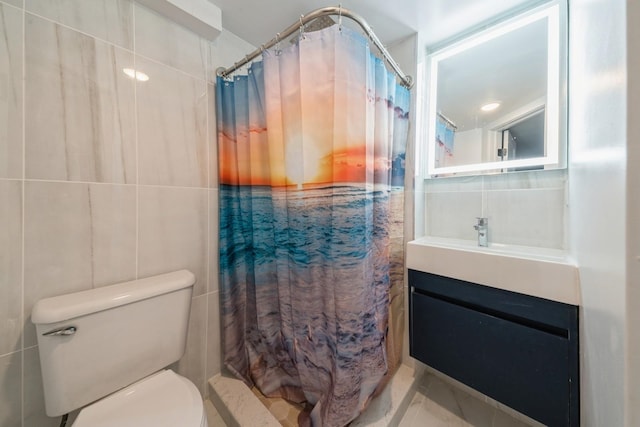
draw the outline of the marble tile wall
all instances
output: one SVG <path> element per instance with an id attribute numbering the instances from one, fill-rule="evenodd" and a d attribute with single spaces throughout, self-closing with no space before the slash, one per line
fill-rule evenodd
<path id="1" fill-rule="evenodd" d="M 559 249 L 566 249 L 566 223 L 568 215 L 567 196 L 567 170 L 549 170 L 469 177 L 449 178 L 425 180 L 421 193 L 416 195 L 423 199 L 423 235 L 472 240 L 477 239 L 477 233 L 472 226 L 476 223 L 476 217 L 489 217 L 489 242 Z"/>
<path id="2" fill-rule="evenodd" d="M 214 86 L 215 68 L 232 63 L 254 48 L 226 30 L 212 43 L 131 0 L 0 0 L 0 427 L 58 426 L 59 420 L 45 416 L 36 335 L 29 316 L 34 303 L 41 298 L 77 291 L 183 268 L 193 271 L 197 278 L 192 302 L 186 355 L 173 367 L 207 393 L 206 380 L 221 370 L 217 252 L 217 161 Z M 123 73 L 123 68 L 138 69 L 149 77 L 148 81 L 136 81 Z"/>
<path id="3" fill-rule="evenodd" d="M 134 67 L 134 53 L 43 18 L 28 13 L 25 18 L 25 142 L 25 178 L 70 181 L 123 183 L 136 184 L 135 105 L 135 82 L 120 70 Z"/>

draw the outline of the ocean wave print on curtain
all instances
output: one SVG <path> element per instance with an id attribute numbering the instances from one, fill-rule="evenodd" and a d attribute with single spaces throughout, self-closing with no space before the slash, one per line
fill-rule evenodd
<path id="1" fill-rule="evenodd" d="M 370 51 L 366 40 L 357 33 L 335 26 L 305 35 L 304 40 L 281 51 L 266 50 L 261 61 L 252 64 L 247 75 L 217 80 L 217 103 L 220 194 L 220 266 L 224 356 L 225 366 L 250 386 L 256 385 L 264 395 L 282 397 L 295 402 L 307 402 L 310 410 L 300 414 L 301 425 L 344 426 L 358 416 L 394 372 L 400 362 L 403 327 L 403 204 L 404 163 L 408 126 L 409 93 Z"/>

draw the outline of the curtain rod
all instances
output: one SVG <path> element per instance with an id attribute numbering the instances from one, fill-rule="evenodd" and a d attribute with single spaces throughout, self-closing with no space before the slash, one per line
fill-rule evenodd
<path id="1" fill-rule="evenodd" d="M 347 17 L 356 22 L 365 32 L 381 53 L 401 81 L 402 85 L 409 89 L 413 86 L 413 80 L 411 76 L 405 75 L 378 38 L 365 20 L 359 15 L 347 9 L 340 7 L 326 7 L 312 11 L 306 15 L 302 15 L 299 21 L 291 25 L 276 36 L 267 43 L 245 56 L 245 58 L 235 63 L 230 67 L 225 69 L 221 67 L 217 70 L 217 76 L 226 77 L 230 74 L 259 56 L 264 50 L 274 46 L 297 31 L 304 30 L 304 25 L 309 22 L 322 16 L 334 15 Z"/>
<path id="2" fill-rule="evenodd" d="M 438 112 L 437 115 L 441 118 L 448 124 L 452 127 L 455 132 L 458 128 L 456 124 L 450 119 L 440 112 Z"/>

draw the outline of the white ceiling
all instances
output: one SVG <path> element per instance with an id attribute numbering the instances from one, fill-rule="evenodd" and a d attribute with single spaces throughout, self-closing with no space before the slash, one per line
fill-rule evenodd
<path id="1" fill-rule="evenodd" d="M 389 45 L 419 31 L 423 43 L 428 46 L 446 39 L 467 29 L 513 9 L 532 2 L 532 0 L 342 0 L 341 6 L 363 16 L 384 44 Z M 279 32 L 299 19 L 300 15 L 326 6 L 339 6 L 335 3 L 314 0 L 210 0 L 222 10 L 222 22 L 224 27 L 255 46 L 259 46 L 272 38 Z"/>
<path id="2" fill-rule="evenodd" d="M 437 110 L 455 123 L 460 131 L 480 128 L 519 108 L 545 97 L 547 88 L 547 20 L 540 20 L 438 62 Z M 491 112 L 480 112 L 480 106 L 495 101 L 502 103 L 499 108 Z"/>

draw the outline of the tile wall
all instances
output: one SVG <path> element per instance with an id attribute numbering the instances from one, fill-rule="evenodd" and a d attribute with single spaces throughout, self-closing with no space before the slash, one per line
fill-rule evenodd
<path id="1" fill-rule="evenodd" d="M 416 226 L 416 238 L 424 235 L 471 240 L 477 239 L 477 233 L 473 226 L 476 222 L 476 217 L 489 217 L 489 242 L 559 249 L 567 249 L 566 240 L 566 223 L 568 215 L 567 196 L 567 170 L 546 170 L 493 175 L 447 178 L 425 180 L 419 196 L 422 212 L 417 211 L 416 218 L 424 217 L 424 222 Z"/>
<path id="2" fill-rule="evenodd" d="M 220 344 L 217 271 L 217 184 L 213 71 L 218 66 L 232 63 L 254 48 L 225 31 L 212 43 L 130 0 L 0 0 L 0 427 L 29 426 L 58 426 L 59 419 L 45 417 L 37 344 L 29 313 L 38 299 L 184 268 L 191 270 L 198 277 L 193 296 L 186 355 L 174 367 L 206 393 L 205 380 L 220 370 Z M 122 68 L 135 68 L 149 75 L 149 81 L 136 81 L 124 75 Z"/>

